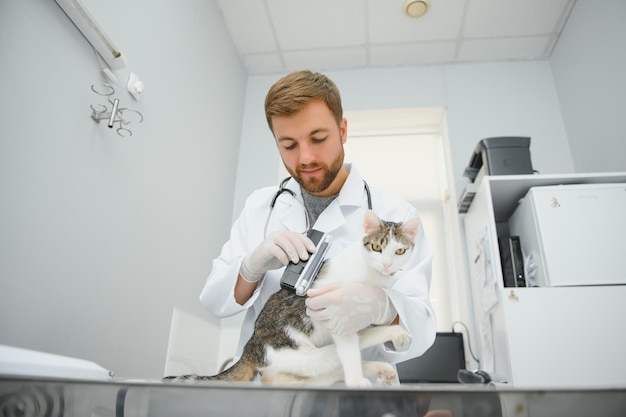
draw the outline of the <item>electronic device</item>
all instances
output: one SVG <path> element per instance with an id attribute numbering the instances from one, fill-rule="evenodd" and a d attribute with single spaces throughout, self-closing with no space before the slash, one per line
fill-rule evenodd
<path id="1" fill-rule="evenodd" d="M 463 338 L 463 334 L 459 332 L 437 332 L 435 340 L 433 344 L 423 355 L 397 364 L 397 370 L 399 379 L 401 383 L 458 383 L 457 375 L 459 370 L 466 368 Z"/>
<path id="2" fill-rule="evenodd" d="M 534 172 L 530 156 L 530 137 L 492 137 L 480 140 L 476 146 L 472 154 L 468 165 L 464 171 L 463 176 L 468 177 L 470 181 L 466 186 L 458 202 L 458 212 L 463 214 L 468 212 L 470 206 L 476 193 L 478 184 L 480 184 L 484 175 L 510 175 L 531 174 Z"/>
<path id="3" fill-rule="evenodd" d="M 500 256 L 501 260 L 503 277 L 505 287 L 526 287 L 526 280 L 524 270 L 524 264 L 522 251 L 519 236 L 507 236 L 498 238 Z"/>
<path id="4" fill-rule="evenodd" d="M 519 203 L 508 222 L 510 234 L 519 236 L 526 263 L 526 281 L 540 287 L 619 285 L 626 284 L 626 276 L 624 272 L 624 238 L 626 234 L 626 223 L 624 215 L 626 211 L 626 183 L 601 183 L 597 184 L 568 184 L 531 187 Z"/>
<path id="5" fill-rule="evenodd" d="M 293 291 L 300 296 L 304 296 L 314 281 L 324 261 L 324 258 L 329 248 L 332 241 L 332 237 L 325 233 L 311 228 L 307 233 L 307 237 L 312 240 L 316 247 L 316 251 L 305 261 L 302 260 L 297 263 L 290 262 L 287 266 L 281 278 L 280 284 L 282 288 Z"/>
<path id="6" fill-rule="evenodd" d="M 483 175 L 508 175 L 533 174 L 533 169 L 530 154 L 530 137 L 493 137 L 491 138 L 485 138 L 479 141 L 464 172 L 464 176 L 468 177 L 470 181 L 479 183 L 482 178 L 479 174 L 483 167 Z"/>

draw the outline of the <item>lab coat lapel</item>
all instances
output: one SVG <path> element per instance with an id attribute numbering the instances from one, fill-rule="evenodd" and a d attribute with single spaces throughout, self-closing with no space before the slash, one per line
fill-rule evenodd
<path id="1" fill-rule="evenodd" d="M 345 224 L 346 220 L 342 212 L 341 207 L 337 198 L 321 213 L 314 226 L 315 229 L 326 232 L 331 232 L 339 228 Z"/>
<path id="2" fill-rule="evenodd" d="M 293 197 L 286 192 L 277 199 L 273 215 L 280 222 L 284 229 L 297 232 L 302 232 L 306 231 L 306 216 L 304 207 L 301 202 L 300 189 L 292 178 L 287 185 L 287 187 L 296 193 L 297 197 Z"/>
<path id="3" fill-rule="evenodd" d="M 344 214 L 344 208 L 353 207 L 361 207 L 364 203 L 364 184 L 362 179 L 356 170 L 349 164 L 347 164 L 349 175 L 337 198 L 322 212 L 315 225 L 315 228 L 327 232 L 331 232 L 345 225 L 347 221 Z"/>
<path id="4" fill-rule="evenodd" d="M 320 231 L 329 232 L 335 231 L 345 225 L 347 221 L 344 214 L 344 208 L 360 207 L 366 205 L 364 197 L 364 185 L 363 180 L 354 167 L 350 164 L 346 164 L 349 174 L 338 196 L 320 215 L 315 224 L 310 226 Z M 302 200 L 300 186 L 292 179 L 285 185 L 297 194 L 297 199 L 285 192 L 277 201 L 273 215 L 278 219 L 284 228 L 293 231 L 300 231 L 304 232 L 306 229 L 306 215 Z"/>

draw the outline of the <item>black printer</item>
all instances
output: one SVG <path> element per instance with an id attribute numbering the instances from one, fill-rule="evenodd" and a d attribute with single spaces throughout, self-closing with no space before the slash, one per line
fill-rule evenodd
<path id="1" fill-rule="evenodd" d="M 530 137 L 493 137 L 483 139 L 479 141 L 470 159 L 469 164 L 465 170 L 464 175 L 474 182 L 481 168 L 484 167 L 484 175 L 509 175 L 532 174 L 533 170 L 530 155 Z"/>
<path id="2" fill-rule="evenodd" d="M 473 199 L 477 186 L 484 175 L 512 175 L 533 174 L 533 169 L 530 156 L 530 137 L 492 137 L 480 140 L 477 145 L 464 172 L 464 176 L 469 178 L 470 182 L 464 191 L 458 205 L 458 209 L 459 213 L 466 213 Z"/>

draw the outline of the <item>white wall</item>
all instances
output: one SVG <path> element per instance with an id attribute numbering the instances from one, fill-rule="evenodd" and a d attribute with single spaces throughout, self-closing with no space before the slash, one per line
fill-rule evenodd
<path id="1" fill-rule="evenodd" d="M 354 110 L 441 106 L 446 109 L 457 196 L 468 181 L 462 174 L 478 141 L 482 138 L 503 135 L 531 135 L 531 155 L 534 168 L 544 173 L 566 173 L 574 170 L 550 67 L 547 61 L 527 62 L 455 65 L 339 71 L 327 73 L 336 83 L 342 94 L 344 110 Z M 235 202 L 236 213 L 242 208 L 246 196 L 257 187 L 276 183 L 279 158 L 263 112 L 264 97 L 269 88 L 281 76 L 249 76 Z M 351 130 L 348 120 L 348 136 Z"/>
<path id="2" fill-rule="evenodd" d="M 575 167 L 577 172 L 599 172 L 626 171 L 626 76 L 626 2 L 622 0 L 578 0 L 550 60 L 566 127 Z"/>
<path id="3" fill-rule="evenodd" d="M 89 359 L 126 377 L 158 378 L 162 375 L 172 310 L 175 306 L 209 319 L 197 299 L 212 262 L 228 235 L 247 77 L 215 2 L 205 0 L 130 2 L 120 0 L 84 2 L 127 58 L 129 68 L 145 82 L 145 95 L 138 104 L 121 94 L 122 105 L 138 108 L 145 116 L 144 124 L 134 125 L 132 139 L 120 138 L 103 123 L 99 125 L 90 119 L 90 105 L 102 102 L 89 88 L 102 80 L 93 50 L 53 1 L 0 1 L 0 50 L 3 56 L 0 83 L 0 199 L 0 343 Z"/>

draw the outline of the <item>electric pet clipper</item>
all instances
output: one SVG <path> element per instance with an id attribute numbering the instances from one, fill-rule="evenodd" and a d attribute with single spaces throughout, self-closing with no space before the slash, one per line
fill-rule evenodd
<path id="1" fill-rule="evenodd" d="M 289 262 L 281 278 L 281 287 L 293 291 L 300 296 L 304 296 L 314 281 L 324 261 L 324 257 L 328 250 L 332 240 L 331 236 L 323 232 L 311 228 L 307 233 L 307 237 L 312 240 L 316 247 L 316 251 L 310 255 L 309 259 L 305 261 L 300 261 L 296 263 Z"/>

